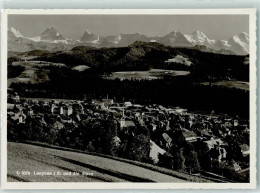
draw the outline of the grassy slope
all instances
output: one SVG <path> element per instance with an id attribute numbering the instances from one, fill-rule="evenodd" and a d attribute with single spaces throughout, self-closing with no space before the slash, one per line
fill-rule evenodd
<path id="1" fill-rule="evenodd" d="M 185 182 L 185 181 L 172 176 L 134 165 L 129 163 L 121 162 L 121 161 L 98 156 L 61 150 L 18 143 L 8 143 L 8 181 L 23 181 L 28 182 L 32 181 L 37 182 L 63 182 L 67 181 L 72 182 Z M 82 175 L 76 176 L 37 176 L 33 175 L 33 171 L 41 171 L 80 172 L 78 173 L 84 172 L 93 173 L 93 176 L 86 176 Z M 15 171 L 30 171 L 31 175 L 17 175 Z"/>

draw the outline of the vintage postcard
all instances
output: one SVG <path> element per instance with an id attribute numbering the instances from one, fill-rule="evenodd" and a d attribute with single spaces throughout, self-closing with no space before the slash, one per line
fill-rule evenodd
<path id="1" fill-rule="evenodd" d="M 7 189 L 189 189 L 226 189 L 230 188 L 253 189 L 256 185 L 256 9 L 222 9 L 110 10 L 103 10 L 3 10 L 1 20 L 1 169 L 2 188 Z"/>

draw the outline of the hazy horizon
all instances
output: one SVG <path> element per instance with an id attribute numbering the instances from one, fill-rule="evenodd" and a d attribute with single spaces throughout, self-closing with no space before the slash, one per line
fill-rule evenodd
<path id="1" fill-rule="evenodd" d="M 31 37 L 39 35 L 47 28 L 54 26 L 64 37 L 70 38 L 75 40 L 80 38 L 83 34 L 85 30 L 101 36 L 117 35 L 121 33 L 124 34 L 131 34 L 139 32 L 149 37 L 158 36 L 163 36 L 173 31 L 179 31 L 184 34 L 190 34 L 197 30 L 201 31 L 209 38 L 218 40 L 227 39 L 232 36 L 244 32 L 249 33 L 249 15 L 8 15 L 8 28 L 13 27 L 22 33 L 25 37 Z"/>

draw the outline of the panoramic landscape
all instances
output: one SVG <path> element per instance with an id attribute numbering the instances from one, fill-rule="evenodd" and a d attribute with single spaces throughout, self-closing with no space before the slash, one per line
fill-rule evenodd
<path id="1" fill-rule="evenodd" d="M 7 178 L 9 182 L 163 182 L 184 183 L 188 182 L 207 183 L 228 183 L 249 182 L 250 177 L 249 162 L 250 158 L 249 87 L 249 25 L 247 16 L 225 16 L 225 20 L 219 16 L 209 15 L 215 26 L 210 28 L 207 18 L 196 16 L 166 16 L 161 24 L 161 16 L 111 16 L 106 18 L 101 16 L 78 16 L 71 20 L 74 16 L 34 15 L 27 16 L 11 15 L 8 21 L 8 80 L 7 117 L 8 161 Z M 240 27 L 229 27 L 236 19 L 241 22 Z M 221 27 L 221 31 L 214 30 Z"/>

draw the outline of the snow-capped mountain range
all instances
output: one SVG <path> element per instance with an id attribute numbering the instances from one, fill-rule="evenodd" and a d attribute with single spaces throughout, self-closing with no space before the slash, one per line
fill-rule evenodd
<path id="1" fill-rule="evenodd" d="M 113 36 L 100 36 L 90 32 L 86 30 L 81 37 L 77 40 L 69 39 L 65 37 L 54 27 L 50 27 L 43 31 L 40 35 L 33 37 L 26 37 L 22 35 L 19 31 L 12 27 L 13 28 L 8 29 L 8 50 L 21 52 L 39 49 L 54 51 L 63 50 L 67 50 L 72 48 L 76 46 L 90 46 L 99 48 L 100 47 L 120 47 L 127 46 L 137 41 L 152 42 L 156 42 L 160 43 L 174 47 L 195 47 L 199 49 L 202 48 L 207 51 L 211 50 L 220 51 L 217 53 L 223 53 L 227 51 L 226 53 L 233 53 L 239 55 L 245 55 L 249 53 L 249 36 L 247 33 L 243 32 L 237 35 L 235 35 L 225 40 L 217 40 L 209 39 L 203 32 L 199 31 L 194 31 L 191 35 L 181 33 L 177 31 L 173 31 L 166 35 L 161 37 L 148 37 L 144 35 L 139 33 L 129 34 L 121 34 Z"/>

